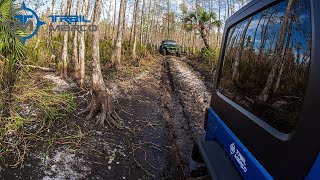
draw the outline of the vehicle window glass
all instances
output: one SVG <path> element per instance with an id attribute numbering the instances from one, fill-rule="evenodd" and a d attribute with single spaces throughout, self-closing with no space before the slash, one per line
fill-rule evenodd
<path id="1" fill-rule="evenodd" d="M 308 0 L 286 0 L 263 11 L 235 25 L 228 31 L 228 35 L 222 71 L 219 82 L 219 90 L 221 93 L 279 130 L 286 133 L 292 132 L 299 118 L 302 108 L 308 80 L 311 52 L 311 24 L 310 5 Z"/>
<path id="2" fill-rule="evenodd" d="M 164 44 L 169 45 L 176 45 L 177 43 L 173 41 L 167 41 L 169 42 L 165 42 Z"/>

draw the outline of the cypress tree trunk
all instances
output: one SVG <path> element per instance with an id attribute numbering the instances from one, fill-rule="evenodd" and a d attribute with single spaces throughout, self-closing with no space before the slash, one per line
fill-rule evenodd
<path id="1" fill-rule="evenodd" d="M 116 9 L 117 3 L 118 0 L 113 1 L 115 2 L 114 5 L 114 15 L 113 20 L 112 35 L 113 40 L 114 38 L 115 31 L 116 21 L 116 11 L 117 13 Z"/>
<path id="2" fill-rule="evenodd" d="M 283 54 L 285 54 L 282 59 L 281 65 L 277 79 L 275 85 L 274 92 L 275 94 L 278 90 L 280 86 L 281 79 L 284 71 L 284 67 L 287 62 L 286 62 L 289 57 L 288 57 L 290 50 L 291 52 L 292 46 L 290 49 L 290 43 L 292 34 L 293 22 L 294 15 L 292 13 L 291 15 L 289 29 L 288 36 L 286 42 L 285 49 L 285 53 Z M 299 51 L 297 51 L 297 56 L 299 56 Z"/>
<path id="3" fill-rule="evenodd" d="M 124 10 L 125 4 L 125 0 L 121 0 L 120 7 L 118 22 L 118 27 L 115 45 L 115 47 L 112 58 L 112 62 L 115 67 L 117 70 L 121 69 L 121 56 L 122 44 L 123 28 L 124 14 L 125 8 Z"/>
<path id="4" fill-rule="evenodd" d="M 85 48 L 86 50 L 85 43 L 85 32 L 81 32 L 80 34 L 79 41 L 80 42 L 79 47 L 79 58 L 80 76 L 80 88 L 83 89 L 85 88 Z M 87 8 L 89 1 L 90 0 L 85 0 L 83 3 L 82 8 L 82 12 L 86 18 L 87 16 L 88 18 L 88 13 Z M 78 69 L 77 71 L 79 71 Z"/>
<path id="5" fill-rule="evenodd" d="M 132 57 L 135 58 L 136 58 L 137 55 L 136 54 L 137 37 L 137 22 L 138 12 L 138 8 L 139 0 L 135 0 L 134 7 L 134 12 L 133 27 L 133 44 Z"/>
<path id="6" fill-rule="evenodd" d="M 253 18 L 252 16 L 248 21 L 244 30 L 241 37 L 240 42 L 240 46 L 236 55 L 233 67 L 232 79 L 233 81 L 237 81 L 238 79 L 239 73 L 239 69 L 240 61 L 242 57 L 244 47 L 245 39 L 246 34 L 249 27 Z"/>
<path id="7" fill-rule="evenodd" d="M 72 54 L 73 54 L 72 58 L 74 74 L 74 78 L 77 80 L 78 80 L 80 76 L 79 69 L 80 69 L 79 62 L 78 45 L 78 31 L 74 31 L 73 42 L 73 49 Z M 80 2 L 82 1 L 78 0 L 77 4 L 77 8 L 76 13 L 78 16 L 78 12 L 80 11 Z"/>
<path id="8" fill-rule="evenodd" d="M 62 61 L 61 66 L 62 64 L 60 75 L 63 79 L 67 79 L 68 60 L 68 32 L 66 32 L 68 31 L 64 32 L 64 37 L 62 53 Z M 67 2 L 66 13 L 64 14 L 69 15 L 70 13 L 71 5 L 71 1 L 73 0 L 68 0 Z"/>
<path id="9" fill-rule="evenodd" d="M 257 60 L 261 62 L 263 59 L 263 51 L 265 47 L 267 39 L 268 29 L 268 28 L 271 18 L 275 11 L 271 13 L 265 26 L 262 32 L 263 36 L 261 39 L 261 44 L 259 50 L 258 58 Z"/>
<path id="10" fill-rule="evenodd" d="M 143 42 L 143 35 L 144 21 L 144 15 L 145 11 L 144 13 L 145 9 L 145 0 L 142 0 L 142 6 L 141 13 L 141 17 L 140 21 L 141 19 L 140 26 L 140 45 L 142 48 Z"/>
<path id="11" fill-rule="evenodd" d="M 120 119 L 116 112 L 112 113 L 109 101 L 109 95 L 104 82 L 101 70 L 100 60 L 99 41 L 99 37 L 100 29 L 98 26 L 98 30 L 93 32 L 92 56 L 92 97 L 91 102 L 88 108 L 79 113 L 81 114 L 90 111 L 90 112 L 86 119 L 88 120 L 93 118 L 99 110 L 101 112 L 98 117 L 99 117 L 97 122 L 103 127 L 106 120 L 110 127 L 121 127 L 120 122 L 114 121 Z M 97 0 L 94 7 L 93 22 L 94 25 L 98 25 L 99 23 L 101 12 L 101 0 Z"/>

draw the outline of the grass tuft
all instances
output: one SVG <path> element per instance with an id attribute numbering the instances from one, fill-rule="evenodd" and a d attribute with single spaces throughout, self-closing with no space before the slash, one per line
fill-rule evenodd
<path id="1" fill-rule="evenodd" d="M 42 79 L 40 74 L 24 74 L 17 82 L 13 89 L 11 101 L 9 109 L 11 110 L 7 116 L 0 115 L 0 164 L 1 168 L 22 166 L 27 157 L 28 152 L 32 149 L 40 148 L 44 151 L 49 148 L 56 145 L 63 145 L 78 146 L 81 140 L 84 136 L 79 126 L 77 126 L 74 122 L 70 121 L 72 113 L 76 110 L 77 106 L 72 93 L 67 92 L 59 93 L 53 90 L 53 85 L 46 80 Z"/>

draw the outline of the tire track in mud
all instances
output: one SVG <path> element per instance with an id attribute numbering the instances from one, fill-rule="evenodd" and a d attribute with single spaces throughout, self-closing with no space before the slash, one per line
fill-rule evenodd
<path id="1" fill-rule="evenodd" d="M 189 135 L 193 134 L 188 122 L 183 105 L 180 98 L 176 92 L 172 75 L 170 71 L 170 66 L 168 58 L 164 58 L 162 66 L 162 70 L 161 89 L 162 93 L 161 95 L 163 110 L 163 118 L 165 125 L 166 131 L 164 132 L 166 140 L 166 155 L 167 163 L 166 167 L 163 171 L 163 177 L 170 179 L 185 179 L 190 178 L 188 168 L 188 164 L 190 152 L 192 148 L 194 142 L 194 138 Z"/>
<path id="2" fill-rule="evenodd" d="M 167 132 L 166 133 L 168 151 L 167 154 L 167 162 L 169 163 L 164 171 L 163 176 L 169 179 L 190 179 L 188 166 L 189 158 L 194 142 L 198 140 L 199 137 L 203 136 L 203 132 L 201 132 L 201 127 L 199 127 L 199 120 L 202 121 L 202 109 L 206 102 L 202 100 L 202 103 L 194 102 L 198 97 L 194 91 L 189 94 L 183 94 L 183 92 L 190 88 L 189 85 L 183 85 L 183 83 L 190 83 L 188 82 L 181 82 L 181 78 L 178 74 L 181 70 L 180 64 L 178 65 L 172 63 L 183 63 L 171 58 L 165 58 L 163 63 L 162 76 L 162 105 L 164 110 L 163 115 Z M 200 81 L 203 83 L 188 67 L 184 67 L 186 71 L 185 73 L 196 81 Z M 198 106 L 198 109 L 189 108 L 193 105 Z M 195 87 L 189 90 L 195 91 Z M 194 84 L 190 85 L 194 87 Z M 205 97 L 208 94 L 204 94 Z M 205 87 L 205 92 L 207 92 Z"/>
<path id="3" fill-rule="evenodd" d="M 183 111 L 183 107 L 179 98 L 174 92 L 172 77 L 169 71 L 169 65 L 166 58 L 163 63 L 162 72 L 162 79 L 161 87 L 162 95 L 163 117 L 166 129 L 165 133 L 166 141 L 166 160 L 167 164 L 165 169 L 163 171 L 163 177 L 169 179 L 188 179 L 188 163 L 186 155 L 188 154 L 187 147 L 188 145 L 192 144 L 192 141 L 188 134 L 185 130 L 185 116 Z"/>
<path id="4" fill-rule="evenodd" d="M 175 89 L 175 93 L 180 97 L 181 103 L 184 108 L 184 112 L 188 126 L 194 141 L 203 140 L 204 135 L 203 124 L 203 116 L 206 108 L 210 105 L 211 93 L 210 94 L 207 87 L 205 84 L 204 79 L 199 72 L 195 71 L 185 62 L 180 59 L 171 59 L 168 61 L 169 65 L 169 71 L 171 75 L 172 79 L 172 85 Z"/>

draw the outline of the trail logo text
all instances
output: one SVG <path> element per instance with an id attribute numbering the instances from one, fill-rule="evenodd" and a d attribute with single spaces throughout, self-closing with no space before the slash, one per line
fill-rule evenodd
<path id="1" fill-rule="evenodd" d="M 46 23 L 41 21 L 39 17 L 34 10 L 30 9 L 31 8 L 26 7 L 25 3 L 23 2 L 20 8 L 14 9 L 11 13 L 8 19 L 3 23 L 8 29 L 11 35 L 19 39 L 24 44 L 29 39 L 36 35 L 42 25 L 45 25 Z M 90 23 L 90 20 L 85 19 L 85 17 L 81 15 L 79 16 L 69 15 L 71 16 L 61 15 L 50 15 L 51 23 L 49 23 L 48 30 L 51 31 L 76 31 L 80 32 L 85 31 L 91 32 L 99 30 L 98 29 L 97 25 L 86 25 L 86 23 Z M 54 23 L 59 23 L 55 26 Z"/>

